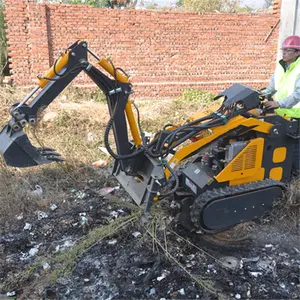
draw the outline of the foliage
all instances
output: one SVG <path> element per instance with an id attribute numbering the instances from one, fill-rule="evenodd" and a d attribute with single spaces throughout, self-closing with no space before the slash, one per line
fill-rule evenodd
<path id="1" fill-rule="evenodd" d="M 98 102 L 102 103 L 100 102 L 104 103 L 107 103 L 107 100 L 105 94 L 101 91 L 95 91 L 92 95 L 93 98 L 92 99 L 93 101 L 97 103 L 97 102 L 100 103 Z"/>
<path id="2" fill-rule="evenodd" d="M 69 112 L 65 110 L 60 110 L 62 111 L 59 111 L 58 115 L 55 119 L 55 125 L 59 127 L 69 127 L 72 121 L 72 117 L 70 113 Z"/>
<path id="3" fill-rule="evenodd" d="M 122 7 L 131 8 L 136 6 L 137 2 L 137 0 L 35 0 L 38 2 L 58 3 L 70 4 L 74 4 L 78 5 L 79 4 L 83 5 L 87 5 L 98 8 L 112 7 L 110 8 L 118 7 Z"/>
<path id="4" fill-rule="evenodd" d="M 190 10 L 198 12 L 207 12 L 211 11 L 228 12 L 236 12 L 236 11 L 240 6 L 240 0 L 182 0 L 183 4 L 183 7 L 187 9 L 188 10 Z"/>
<path id="5" fill-rule="evenodd" d="M 186 89 L 188 90 L 184 90 L 180 98 L 176 99 L 173 104 L 174 106 L 174 110 L 179 110 L 183 108 L 188 106 L 192 108 L 197 111 L 201 108 L 203 108 L 211 105 L 216 95 L 211 92 L 207 91 L 204 91 L 196 89 Z"/>
<path id="6" fill-rule="evenodd" d="M 82 4 L 89 5 L 95 7 L 101 8 L 106 7 L 110 7 L 111 5 L 110 1 L 108 0 L 88 0 L 84 1 L 80 0 L 68 0 L 63 2 L 70 4 Z"/>
<path id="7" fill-rule="evenodd" d="M 0 79 L 3 75 L 3 71 L 7 63 L 7 42 L 5 29 L 4 10 L 4 5 L 2 1 L 0 1 Z"/>
<path id="8" fill-rule="evenodd" d="M 182 98 L 184 102 L 191 102 L 189 103 L 198 102 L 204 102 L 202 103 L 212 102 L 215 96 L 212 92 L 199 90 L 197 89 L 188 89 L 184 91 L 182 95 Z"/>
<path id="9" fill-rule="evenodd" d="M 264 3 L 264 8 L 268 8 L 272 6 L 273 4 L 273 0 L 265 0 Z"/>
<path id="10" fill-rule="evenodd" d="M 146 4 L 146 9 L 157 9 L 158 8 L 158 4 L 153 2 L 151 3 L 147 5 Z"/>
<path id="11" fill-rule="evenodd" d="M 183 5 L 183 0 L 178 0 L 176 3 L 177 7 L 182 7 Z"/>

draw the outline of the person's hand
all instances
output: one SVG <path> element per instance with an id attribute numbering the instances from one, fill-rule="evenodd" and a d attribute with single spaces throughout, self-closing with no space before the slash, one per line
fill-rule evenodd
<path id="1" fill-rule="evenodd" d="M 279 103 L 275 101 L 268 101 L 264 103 L 264 107 L 268 110 L 271 109 L 275 109 L 280 107 Z"/>
<path id="2" fill-rule="evenodd" d="M 263 88 L 259 90 L 257 90 L 258 94 L 263 96 L 268 94 L 267 90 L 265 89 L 267 88 Z"/>

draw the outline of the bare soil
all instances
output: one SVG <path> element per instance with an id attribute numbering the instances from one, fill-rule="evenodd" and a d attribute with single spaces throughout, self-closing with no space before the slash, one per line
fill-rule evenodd
<path id="1" fill-rule="evenodd" d="M 300 245 L 297 227 L 287 231 L 285 227 L 268 220 L 256 221 L 215 237 L 185 231 L 174 223 L 176 210 L 165 202 L 163 206 L 157 205 L 153 208 L 152 219 L 145 220 L 138 208 L 131 204 L 130 198 L 122 188 L 116 190 L 105 196 L 100 196 L 102 187 L 119 185 L 114 178 L 107 175 L 107 170 L 96 169 L 91 172 L 87 182 L 72 186 L 66 186 L 66 199 L 53 212 L 50 207 L 15 220 L 13 227 L 1 234 L 0 245 L 0 261 L 1 267 L 0 280 L 2 293 L 16 293 L 18 299 L 184 299 L 297 299 L 299 294 L 299 279 Z M 98 232 L 101 227 L 104 231 Z M 117 222 L 117 226 L 112 225 Z"/>

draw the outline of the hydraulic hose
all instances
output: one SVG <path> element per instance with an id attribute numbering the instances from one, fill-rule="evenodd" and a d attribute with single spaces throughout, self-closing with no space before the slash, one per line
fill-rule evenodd
<path id="1" fill-rule="evenodd" d="M 140 154 L 145 150 L 142 148 L 141 148 L 134 152 L 130 154 L 122 155 L 117 155 L 111 148 L 109 144 L 109 133 L 113 124 L 118 104 L 119 103 L 117 103 L 111 117 L 106 126 L 104 136 L 104 143 L 106 148 L 109 153 L 114 159 L 119 160 L 129 159 L 139 155 Z"/>

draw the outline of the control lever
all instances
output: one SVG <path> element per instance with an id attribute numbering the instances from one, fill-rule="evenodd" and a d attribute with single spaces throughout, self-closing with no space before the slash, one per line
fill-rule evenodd
<path id="1" fill-rule="evenodd" d="M 259 91 L 261 101 L 261 105 L 260 107 L 263 113 L 263 114 L 270 113 L 274 113 L 274 108 L 268 109 L 264 106 L 265 103 L 269 101 L 274 101 L 272 97 L 273 97 L 273 95 L 278 91 L 276 90 L 270 93 L 264 94 L 263 95 L 262 90 Z"/>

